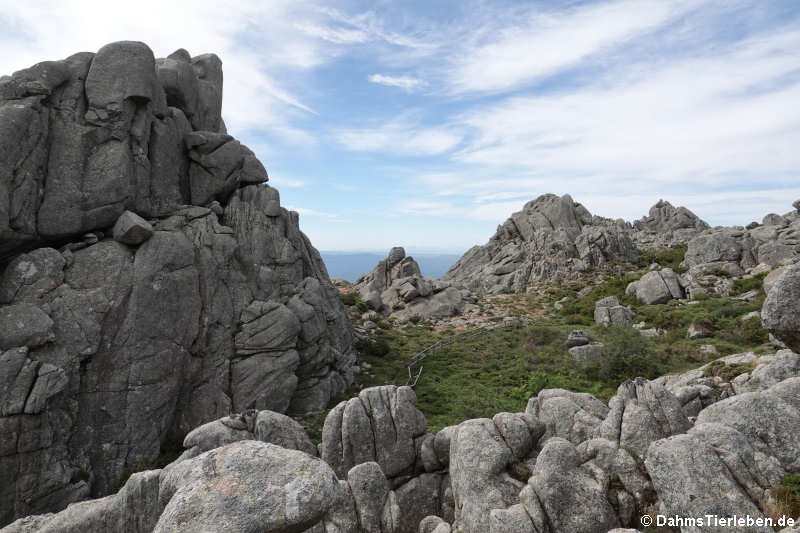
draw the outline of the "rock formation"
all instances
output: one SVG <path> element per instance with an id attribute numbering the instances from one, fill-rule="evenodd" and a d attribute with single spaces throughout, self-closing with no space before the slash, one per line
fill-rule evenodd
<path id="1" fill-rule="evenodd" d="M 447 273 L 443 279 L 460 284 L 469 289 L 488 293 L 523 292 L 529 284 L 536 281 L 569 278 L 592 267 L 599 267 L 615 261 L 634 261 L 638 254 L 630 235 L 629 225 L 621 220 L 615 221 L 591 215 L 587 209 L 567 195 L 561 197 L 551 194 L 546 194 L 528 203 L 498 228 L 495 234 L 486 245 L 472 247 Z"/>
<path id="2" fill-rule="evenodd" d="M 317 251 L 299 230 L 297 213 L 280 208 L 279 192 L 267 185 L 267 172 L 251 151 L 226 133 L 221 117 L 222 65 L 213 53 L 192 57 L 182 49 L 160 60 L 141 42 L 116 42 L 93 53 L 79 53 L 61 61 L 44 62 L 0 79 L 0 479 L 0 525 L 27 514 L 61 509 L 70 502 L 105 493 L 128 471 L 157 458 L 162 447 L 203 423 L 237 411 L 253 408 L 298 413 L 321 410 L 352 381 L 352 327 Z"/>
<path id="3" fill-rule="evenodd" d="M 692 212 L 684 207 L 676 208 L 667 201 L 661 200 L 651 207 L 647 216 L 633 222 L 633 239 L 636 245 L 641 248 L 671 246 L 677 244 L 684 244 L 699 233 L 709 228 L 708 224 L 700 219 Z"/>
<path id="4" fill-rule="evenodd" d="M 386 259 L 380 261 L 374 269 L 360 277 L 352 286 L 373 309 L 391 314 L 401 322 L 412 320 L 423 320 L 447 317 L 461 314 L 474 299 L 473 295 L 467 290 L 461 289 L 448 282 L 432 278 L 423 277 L 416 261 L 410 256 L 406 256 L 405 251 L 402 247 L 394 247 L 390 251 Z"/>
<path id="5" fill-rule="evenodd" d="M 796 210 L 781 216 L 773 214 L 765 216 L 762 224 L 750 224 L 747 228 L 737 227 L 720 227 L 708 229 L 690 240 L 683 265 L 689 269 L 685 276 L 689 293 L 708 292 L 724 296 L 730 293 L 730 283 L 712 274 L 725 271 L 726 276 L 740 276 L 755 269 L 767 271 L 797 262 L 800 258 L 800 213 Z"/>
<path id="6" fill-rule="evenodd" d="M 134 474 L 117 495 L 71 505 L 60 513 L 22 518 L 0 532 L 14 533 L 124 530 L 132 533 L 215 530 L 233 527 L 242 532 L 380 533 L 448 532 L 609 533 L 636 526 L 642 514 L 654 511 L 671 516 L 742 515 L 764 518 L 774 500 L 773 490 L 785 475 L 800 472 L 797 433 L 800 427 L 800 355 L 787 350 L 770 357 L 742 353 L 721 360 L 727 363 L 750 361 L 753 368 L 730 382 L 706 376 L 703 368 L 650 381 L 640 378 L 622 383 L 608 406 L 589 394 L 547 388 L 530 400 L 524 413 L 498 413 L 491 419 L 474 419 L 428 435 L 411 388 L 388 386 L 370 388 L 334 408 L 326 418 L 319 460 L 296 422 L 271 411 L 248 412 L 207 423 L 186 436 L 184 455 L 164 469 Z M 707 530 L 712 531 L 772 531 L 750 527 Z"/>

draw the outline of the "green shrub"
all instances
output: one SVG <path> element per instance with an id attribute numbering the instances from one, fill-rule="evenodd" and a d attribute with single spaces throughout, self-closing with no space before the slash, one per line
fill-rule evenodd
<path id="1" fill-rule="evenodd" d="M 728 382 L 740 375 L 754 370 L 752 363 L 743 362 L 739 363 L 726 363 L 720 360 L 716 360 L 704 369 L 703 376 L 706 377 L 720 377 L 723 381 Z"/>
<path id="2" fill-rule="evenodd" d="M 388 340 L 380 336 L 373 339 L 369 338 L 365 338 L 358 341 L 355 345 L 356 349 L 362 354 L 377 357 L 383 357 L 389 353 L 391 349 Z"/>
<path id="3" fill-rule="evenodd" d="M 679 244 L 672 247 L 660 248 L 652 250 L 646 250 L 641 254 L 635 264 L 640 268 L 645 268 L 653 263 L 657 263 L 663 267 L 668 267 L 679 273 L 683 273 L 686 269 L 679 265 L 684 259 L 688 247 L 684 244 Z"/>
<path id="4" fill-rule="evenodd" d="M 768 333 L 763 327 L 759 318 L 754 317 L 749 319 L 741 321 L 731 321 L 730 325 L 720 330 L 717 336 L 731 343 L 748 346 L 753 346 L 766 343 L 769 339 Z"/>
<path id="5" fill-rule="evenodd" d="M 719 277 L 723 277 L 725 278 L 730 277 L 731 274 L 727 271 L 723 269 L 719 268 L 715 268 L 705 273 Z"/>
<path id="6" fill-rule="evenodd" d="M 652 342 L 633 328 L 617 326 L 609 326 L 604 333 L 602 341 L 606 348 L 602 359 L 596 363 L 594 370 L 590 364 L 588 368 L 591 373 L 596 372 L 597 378 L 609 382 L 618 382 L 636 377 L 654 378 L 662 373 L 663 368 L 653 356 L 654 352 Z"/>
<path id="7" fill-rule="evenodd" d="M 358 296 L 359 296 L 357 292 L 354 291 L 350 292 L 340 292 L 339 295 L 340 299 L 345 306 L 351 306 L 356 305 L 357 301 L 359 300 Z"/>
<path id="8" fill-rule="evenodd" d="M 749 279 L 738 279 L 734 281 L 734 290 L 736 294 L 742 294 L 754 290 L 763 290 L 763 281 L 767 273 L 761 273 Z"/>
<path id="9" fill-rule="evenodd" d="M 359 312 L 364 313 L 370 310 L 370 307 L 367 302 L 361 301 L 360 300 L 356 302 L 356 306 Z"/>

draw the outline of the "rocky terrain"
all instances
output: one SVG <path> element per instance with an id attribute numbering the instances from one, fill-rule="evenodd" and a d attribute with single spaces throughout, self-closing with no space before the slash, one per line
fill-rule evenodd
<path id="1" fill-rule="evenodd" d="M 772 215 L 746 228 L 710 228 L 687 210 L 659 201 L 646 217 L 631 224 L 593 216 L 569 196 L 542 195 L 504 223 L 487 245 L 470 250 L 442 281 L 423 277 L 416 262 L 398 247 L 352 287 L 335 289 L 316 250 L 298 228 L 298 214 L 285 210 L 256 156 L 226 133 L 221 115 L 222 64 L 215 55 L 192 57 L 182 49 L 160 60 L 142 43 L 120 42 L 61 61 L 43 63 L 0 79 L 0 470 L 0 533 L 200 532 L 285 533 L 618 533 L 644 531 L 642 516 L 749 516 L 754 519 L 800 516 L 800 269 L 797 255 L 798 214 Z M 459 344 L 438 331 L 466 318 L 495 325 Z M 407 358 L 432 344 L 440 346 L 419 369 L 423 380 L 414 387 L 404 386 Z M 775 528 L 711 526 L 658 531 L 767 532 Z M 371 333 L 356 359 L 350 313 Z"/>
<path id="2" fill-rule="evenodd" d="M 62 60 L 44 62 L 0 79 L 0 417 L 0 525 L 25 515 L 62 509 L 70 502 L 106 494 L 132 471 L 154 463 L 193 428 L 229 413 L 253 408 L 296 413 L 320 411 L 352 382 L 352 327 L 318 254 L 298 228 L 298 215 L 281 207 L 278 191 L 270 187 L 266 170 L 250 150 L 227 134 L 220 114 L 223 88 L 222 62 L 213 53 L 192 57 L 184 49 L 158 60 L 143 42 L 118 42 Z"/>
<path id="3" fill-rule="evenodd" d="M 374 269 L 360 277 L 351 287 L 372 310 L 389 314 L 401 322 L 436 319 L 460 315 L 474 308 L 475 297 L 468 291 L 457 287 L 451 283 L 433 278 L 423 277 L 416 261 L 410 256 L 406 256 L 405 251 L 402 247 L 393 247 L 385 259 L 380 261 Z"/>
<path id="4" fill-rule="evenodd" d="M 675 208 L 669 202 L 659 201 L 650 210 L 649 215 L 631 224 L 620 219 L 614 220 L 592 215 L 584 206 L 576 202 L 568 195 L 561 197 L 551 194 L 546 194 L 525 204 L 522 211 L 515 213 L 499 227 L 486 245 L 472 247 L 447 273 L 443 279 L 483 293 L 523 292 L 535 282 L 573 279 L 591 269 L 611 266 L 617 263 L 635 261 L 642 251 L 650 248 L 685 243 L 709 226 L 684 207 Z"/>
<path id="5" fill-rule="evenodd" d="M 250 411 L 206 424 L 186 436 L 183 455 L 164 469 L 135 473 L 117 495 L 72 505 L 60 513 L 24 518 L 3 529 L 3 533 L 122 530 L 131 532 L 218 531 L 403 532 L 554 532 L 607 533 L 638 526 L 641 515 L 776 517 L 776 488 L 786 476 L 800 473 L 800 359 L 798 297 L 800 263 L 781 274 L 764 305 L 764 324 L 791 348 L 772 355 L 736 354 L 691 371 L 651 380 L 640 378 L 623 382 L 608 404 L 589 394 L 546 388 L 530 399 L 523 413 L 497 413 L 493 418 L 471 419 L 430 434 L 411 387 L 371 387 L 334 407 L 325 419 L 321 443 L 316 451 L 295 421 L 271 411 Z M 712 366 L 749 365 L 731 381 L 707 372 Z M 711 526 L 701 531 L 772 532 L 772 526 Z"/>

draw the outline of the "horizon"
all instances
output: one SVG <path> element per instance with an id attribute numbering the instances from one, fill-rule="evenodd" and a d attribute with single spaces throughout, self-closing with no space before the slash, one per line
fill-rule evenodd
<path id="1" fill-rule="evenodd" d="M 448 253 L 486 243 L 498 224 L 543 193 L 569 194 L 595 215 L 632 221 L 644 215 L 659 198 L 687 208 L 711 225 L 744 225 L 771 212 L 785 214 L 800 195 L 800 105 L 800 5 L 790 1 L 648 0 L 573 1 L 562 3 L 499 1 L 378 3 L 353 0 L 325 3 L 288 1 L 217 3 L 207 1 L 140 4 L 158 17 L 132 17 L 121 7 L 98 2 L 50 2 L 24 6 L 0 0 L 0 42 L 6 52 L 0 60 L 0 75 L 124 39 L 146 42 L 159 58 L 185 47 L 192 55 L 213 52 L 222 58 L 225 80 L 222 112 L 230 133 L 252 149 L 264 163 L 285 207 L 298 211 L 302 228 L 316 248 L 329 251 L 386 250 L 397 245 Z"/>

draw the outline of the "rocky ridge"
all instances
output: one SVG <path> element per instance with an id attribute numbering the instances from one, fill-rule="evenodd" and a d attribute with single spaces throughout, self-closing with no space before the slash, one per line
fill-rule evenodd
<path id="1" fill-rule="evenodd" d="M 520 212 L 515 213 L 499 227 L 486 245 L 472 247 L 447 273 L 444 279 L 482 293 L 524 292 L 531 284 L 541 281 L 570 279 L 593 268 L 609 266 L 614 263 L 635 261 L 643 249 L 682 243 L 709 226 L 685 208 L 675 208 L 667 202 L 660 201 L 651 208 L 649 215 L 631 224 L 620 219 L 614 220 L 592 215 L 585 207 L 567 195 L 561 197 L 551 194 L 545 194 L 527 203 Z"/>
<path id="2" fill-rule="evenodd" d="M 250 150 L 226 133 L 221 114 L 223 79 L 221 59 L 211 53 L 192 57 L 184 49 L 158 60 L 143 42 L 118 42 L 59 61 L 44 62 L 0 79 L 0 475 L 0 525 L 24 515 L 61 509 L 71 502 L 103 494 L 130 470 L 156 460 L 164 448 L 204 422 L 251 408 L 296 413 L 320 411 L 352 382 L 352 327 L 318 253 L 298 227 L 298 215 L 281 207 L 278 191 L 268 185 L 267 171 Z"/>

